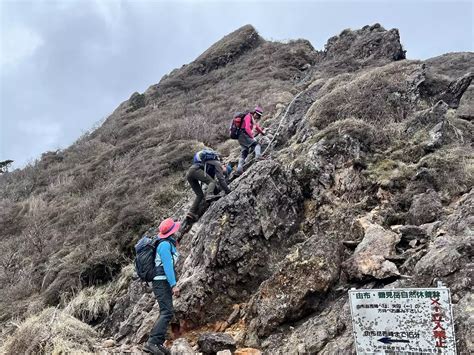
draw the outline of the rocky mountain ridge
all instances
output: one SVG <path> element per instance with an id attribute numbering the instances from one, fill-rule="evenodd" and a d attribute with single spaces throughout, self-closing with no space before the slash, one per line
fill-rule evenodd
<path id="1" fill-rule="evenodd" d="M 329 40 L 324 51 L 317 51 L 304 39 L 284 44 L 264 41 L 250 25 L 223 38 L 193 62 L 169 74 L 143 94 L 136 94 L 124 101 L 102 126 L 67 151 L 45 155 L 37 165 L 47 173 L 68 178 L 66 162 L 75 158 L 87 171 L 76 170 L 71 181 L 35 185 L 28 194 L 11 178 L 24 179 L 21 172 L 1 180 L 2 224 L 6 241 L 23 234 L 32 219 L 41 227 L 44 219 L 50 221 L 57 195 L 67 190 L 75 210 L 70 218 L 90 218 L 91 229 L 67 229 L 71 234 L 95 233 L 79 244 L 60 236 L 70 221 L 59 219 L 37 231 L 56 231 L 65 248 L 48 254 L 61 266 L 36 270 L 39 285 L 35 306 L 21 312 L 26 315 L 40 313 L 39 317 L 51 317 L 51 306 L 58 306 L 64 322 L 79 323 L 90 341 L 81 343 L 81 333 L 68 332 L 66 348 L 87 351 L 138 351 L 159 312 L 152 295 L 142 283 L 132 279 L 126 257 L 139 234 L 165 216 L 183 218 L 193 197 L 181 178 L 195 149 L 210 144 L 223 153 L 229 162 L 235 162 L 239 154 L 235 142 L 226 139 L 227 120 L 233 108 L 260 103 L 267 110 L 264 125 L 272 137 L 267 160 L 256 163 L 231 184 L 232 193 L 211 205 L 189 232 L 182 236 L 181 247 L 184 257 L 179 266 L 181 296 L 175 302 L 177 316 L 172 328 L 180 352 L 218 351 L 202 339 L 223 336 L 207 334 L 211 331 L 230 335 L 234 342 L 225 342 L 228 349 L 251 347 L 270 354 L 354 353 L 347 289 L 353 288 L 428 287 L 440 280 L 450 287 L 453 298 L 458 351 L 467 353 L 474 350 L 469 326 L 472 301 L 473 129 L 472 85 L 474 53 L 453 53 L 423 61 L 406 60 L 397 29 L 387 30 L 377 24 L 354 31 L 346 30 Z M 21 342 L 32 326 L 27 319 L 3 345 L 8 353 L 59 349 L 60 332 L 50 328 L 54 340 Z M 88 247 L 101 243 L 107 249 L 77 258 Z M 46 200 L 48 217 L 31 211 Z M 126 206 L 115 208 L 121 201 L 109 200 L 111 192 L 126 200 Z M 8 224 L 18 215 L 25 224 L 16 229 Z M 114 338 L 111 347 L 99 346 L 101 338 Z M 68 272 L 78 276 L 80 281 L 67 277 Z M 96 207 L 91 193 L 100 198 Z M 76 270 L 81 259 L 87 265 Z M 131 210 L 134 203 L 145 208 Z M 41 249 L 54 248 L 45 242 Z"/>

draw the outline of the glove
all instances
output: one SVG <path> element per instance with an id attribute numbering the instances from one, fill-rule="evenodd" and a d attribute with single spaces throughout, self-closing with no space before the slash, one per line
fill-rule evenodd
<path id="1" fill-rule="evenodd" d="M 233 168 L 231 164 L 229 162 L 226 167 L 226 169 L 227 175 L 231 175 L 230 174 L 233 170 Z"/>

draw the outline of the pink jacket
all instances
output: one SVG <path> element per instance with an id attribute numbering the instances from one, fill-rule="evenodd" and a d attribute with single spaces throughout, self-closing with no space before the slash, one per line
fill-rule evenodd
<path id="1" fill-rule="evenodd" d="M 264 134 L 262 129 L 254 120 L 251 113 L 249 113 L 244 117 L 244 121 L 242 125 L 242 129 L 244 129 L 246 133 L 250 138 L 254 138 L 253 129 L 255 126 L 255 130 L 259 133 Z"/>

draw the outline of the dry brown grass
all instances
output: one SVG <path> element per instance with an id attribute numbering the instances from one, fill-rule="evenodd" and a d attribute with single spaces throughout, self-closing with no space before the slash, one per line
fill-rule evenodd
<path id="1" fill-rule="evenodd" d="M 385 134 L 372 125 L 362 120 L 353 118 L 336 121 L 321 131 L 316 134 L 313 138 L 314 142 L 323 138 L 329 141 L 329 142 L 338 140 L 342 136 L 347 135 L 359 141 L 363 150 L 368 151 L 373 151 L 377 148 L 384 148 L 390 140 Z"/>
<path id="2" fill-rule="evenodd" d="M 73 353 L 77 354 L 92 353 L 94 350 L 93 346 L 98 340 L 98 335 L 90 326 L 69 315 L 62 311 L 55 308 L 47 308 L 38 315 L 30 317 L 20 324 L 15 332 L 4 342 L 1 352 L 7 354 L 69 354 Z"/>
<path id="3" fill-rule="evenodd" d="M 311 120 L 315 126 L 321 129 L 336 121 L 351 118 L 359 119 L 382 127 L 387 124 L 403 121 L 414 107 L 409 100 L 410 79 L 421 68 L 417 62 L 409 61 L 400 61 L 378 68 L 367 70 L 363 73 L 358 75 L 341 75 L 329 81 L 321 90 L 320 98 L 315 101 L 307 114 L 307 118 Z"/>
<path id="4" fill-rule="evenodd" d="M 133 265 L 128 265 L 122 269 L 121 273 L 116 281 L 103 286 L 95 287 L 94 286 L 83 289 L 70 301 L 68 303 L 64 310 L 67 313 L 89 324 L 94 324 L 102 320 L 107 316 L 108 316 L 117 298 L 126 290 L 131 279 L 134 269 Z"/>

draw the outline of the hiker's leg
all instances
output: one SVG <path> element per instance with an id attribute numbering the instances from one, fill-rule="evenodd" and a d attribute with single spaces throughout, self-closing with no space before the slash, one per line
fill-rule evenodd
<path id="1" fill-rule="evenodd" d="M 255 154 L 255 158 L 258 159 L 260 158 L 261 154 L 261 145 L 257 143 L 254 148 Z"/>
<path id="2" fill-rule="evenodd" d="M 213 195 L 214 194 L 214 190 L 216 187 L 216 180 L 212 178 L 202 170 L 199 170 L 198 177 L 199 181 L 202 181 L 205 185 L 206 183 L 207 187 L 206 191 L 204 195 L 205 196 Z"/>
<path id="3" fill-rule="evenodd" d="M 210 179 L 213 180 L 209 182 L 207 190 L 205 196 L 208 197 L 214 195 L 214 194 L 216 187 L 216 183 L 215 179 Z"/>
<path id="4" fill-rule="evenodd" d="M 165 340 L 168 325 L 172 318 L 174 312 L 172 298 L 172 291 L 170 286 L 167 280 L 153 280 L 153 291 L 157 299 L 159 304 L 160 312 L 159 317 L 154 325 L 149 338 L 148 342 L 158 345 L 162 345 Z"/>
<path id="5" fill-rule="evenodd" d="M 247 147 L 243 146 L 241 146 L 241 156 L 239 159 L 237 170 L 238 173 L 242 173 L 243 171 L 243 166 L 248 155 L 249 150 Z"/>
<path id="6" fill-rule="evenodd" d="M 192 214 L 196 214 L 199 206 L 201 202 L 204 197 L 204 194 L 200 185 L 198 178 L 198 171 L 202 171 L 199 169 L 190 169 L 187 175 L 187 179 L 196 196 L 191 207 L 190 211 Z"/>
<path id="7" fill-rule="evenodd" d="M 195 175 L 199 181 L 204 182 L 207 186 L 207 190 L 206 188 L 205 196 L 212 195 L 216 186 L 216 184 L 215 179 L 214 179 L 204 172 L 204 170 L 198 169 Z"/>

